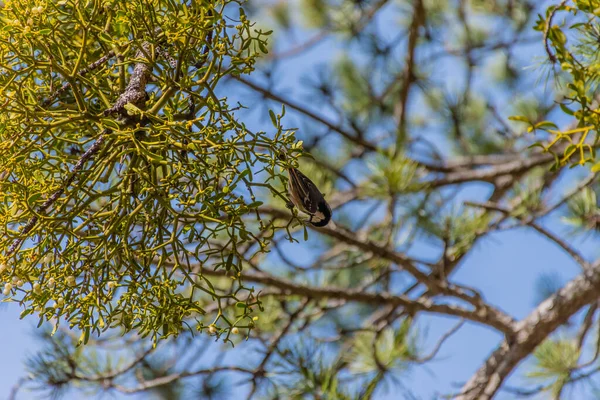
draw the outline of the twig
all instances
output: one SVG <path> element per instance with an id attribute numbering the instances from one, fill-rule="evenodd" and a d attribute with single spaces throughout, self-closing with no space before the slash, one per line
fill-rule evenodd
<path id="1" fill-rule="evenodd" d="M 122 368 L 105 374 L 92 375 L 88 376 L 77 374 L 75 375 L 75 379 L 83 381 L 87 381 L 91 382 L 98 381 L 109 381 L 132 370 L 135 366 L 145 359 L 149 355 L 157 349 L 151 346 L 138 357 Z"/>
<path id="2" fill-rule="evenodd" d="M 517 174 L 530 169 L 534 167 L 549 163 L 554 161 L 554 155 L 547 153 L 543 153 L 524 159 L 521 158 L 489 168 L 476 170 L 469 170 L 454 172 L 440 178 L 433 179 L 427 182 L 431 187 L 436 188 L 444 186 L 457 184 L 472 181 L 479 181 L 492 182 L 496 178 L 503 175 Z"/>
<path id="3" fill-rule="evenodd" d="M 579 332 L 577 336 L 577 348 L 580 349 L 580 353 L 586 337 L 594 321 L 595 314 L 598 309 L 598 302 L 597 302 L 590 305 L 580 328 Z"/>
<path id="4" fill-rule="evenodd" d="M 146 391 L 150 389 L 165 385 L 178 380 L 199 375 L 208 375 L 223 372 L 236 372 L 252 374 L 254 370 L 235 366 L 225 366 L 221 367 L 217 367 L 209 369 L 201 369 L 196 371 L 176 373 L 161 377 L 146 381 L 135 387 L 126 387 L 121 385 L 109 384 L 108 386 L 117 390 L 123 393 L 130 394 L 142 392 Z"/>
<path id="5" fill-rule="evenodd" d="M 206 34 L 205 45 L 203 49 L 202 54 L 199 60 L 194 63 L 194 68 L 199 69 L 203 67 L 208 57 L 208 53 L 210 50 L 209 46 L 211 46 L 213 41 L 213 36 L 214 32 L 212 26 L 210 26 L 208 31 Z M 212 17 L 214 12 L 210 8 L 207 13 L 207 17 Z"/>
<path id="6" fill-rule="evenodd" d="M 86 152 L 82 155 L 65 181 L 37 210 L 37 214 L 43 214 L 50 207 L 54 204 L 75 179 L 77 175 L 83 168 L 86 162 L 90 160 L 100 149 L 102 145 L 111 131 L 106 128 L 98 138 Z M 38 215 L 34 215 L 22 229 L 20 233 L 20 237 L 13 242 L 5 255 L 6 258 L 10 257 L 22 243 L 26 237 L 36 225 L 39 219 Z"/>
<path id="7" fill-rule="evenodd" d="M 115 56 L 115 52 L 111 50 L 105 55 L 96 61 L 78 71 L 77 74 L 81 76 L 85 76 L 89 72 L 94 70 L 104 63 L 109 59 Z M 65 83 L 58 89 L 50 95 L 48 99 L 44 100 L 41 104 L 42 107 L 47 107 L 56 98 L 70 87 L 72 83 L 68 82 Z"/>
<path id="8" fill-rule="evenodd" d="M 551 386 L 549 385 L 542 385 L 532 389 L 525 389 L 509 386 L 502 387 L 501 390 L 512 394 L 517 395 L 520 397 L 528 397 L 533 396 L 540 393 L 541 392 L 546 390 Z"/>
<path id="9" fill-rule="evenodd" d="M 329 35 L 329 32 L 325 30 L 319 32 L 309 39 L 302 43 L 290 49 L 288 49 L 279 53 L 274 53 L 265 57 L 265 61 L 273 61 L 280 60 L 284 58 L 294 57 L 302 52 L 311 48 L 318 44 Z"/>
<path id="10" fill-rule="evenodd" d="M 596 348 L 593 357 L 588 361 L 577 366 L 579 367 L 576 368 L 580 369 L 588 367 L 594 363 L 595 363 L 598 358 L 600 354 L 600 323 L 597 324 L 596 341 Z"/>
<path id="11" fill-rule="evenodd" d="M 562 7 L 566 4 L 567 0 L 563 0 L 558 6 L 553 7 L 546 21 L 544 32 L 544 38 L 543 36 L 544 41 L 545 49 L 549 59 L 554 65 L 557 61 L 556 57 L 551 51 L 548 38 L 551 26 L 552 20 L 554 16 L 558 9 Z"/>
<path id="12" fill-rule="evenodd" d="M 400 92 L 400 98 L 394 110 L 394 116 L 397 122 L 397 134 L 395 154 L 399 155 L 403 147 L 403 143 L 406 136 L 406 119 L 410 90 L 412 85 L 415 81 L 415 75 L 414 71 L 415 61 L 415 52 L 419 36 L 419 29 L 425 21 L 425 11 L 422 0 L 414 0 L 413 14 L 408 34 L 408 44 L 405 69 L 403 75 L 403 85 Z"/>
<path id="13" fill-rule="evenodd" d="M 537 217 L 548 214 L 561 206 L 582 190 L 594 182 L 598 175 L 597 173 L 591 173 L 574 188 L 563 197 L 556 203 L 552 207 L 547 208 L 540 213 L 535 216 Z"/>
<path id="14" fill-rule="evenodd" d="M 27 377 L 21 377 L 12 387 L 9 396 L 8 395 L 8 400 L 16 400 L 16 397 L 19 391 L 24 385 L 26 382 L 31 380 L 31 378 Z"/>
<path id="15" fill-rule="evenodd" d="M 371 293 L 360 290 L 354 289 L 327 287 L 317 287 L 299 284 L 290 280 L 265 273 L 257 273 L 243 272 L 238 276 L 245 281 L 259 283 L 282 290 L 287 293 L 299 295 L 312 299 L 338 299 L 368 304 L 399 306 L 414 313 L 420 311 L 439 314 L 452 315 L 493 327 L 508 335 L 512 335 L 514 331 L 514 321 L 511 317 L 488 305 L 484 308 L 471 310 L 451 304 L 436 304 L 430 299 L 420 299 L 414 300 L 402 295 L 396 295 L 384 292 L 380 293 Z M 226 271 L 205 269 L 201 272 L 207 276 L 229 276 Z"/>
<path id="16" fill-rule="evenodd" d="M 424 363 L 429 361 L 435 357 L 441 348 L 445 341 L 449 338 L 461 328 L 466 320 L 462 319 L 453 327 L 442 336 L 440 338 L 431 352 L 427 355 L 423 357 L 418 358 L 413 361 L 420 363 Z"/>
<path id="17" fill-rule="evenodd" d="M 581 254 L 566 242 L 534 221 L 533 219 L 522 216 L 517 216 L 511 215 L 512 211 L 495 203 L 488 202 L 482 203 L 468 201 L 463 204 L 470 206 L 478 207 L 502 213 L 517 219 L 525 225 L 529 226 L 548 238 L 560 247 L 566 252 L 584 269 L 590 269 L 591 265 Z"/>
<path id="18" fill-rule="evenodd" d="M 257 378 L 264 376 L 264 368 L 278 345 L 288 332 L 302 311 L 303 311 L 310 301 L 309 299 L 305 299 L 293 313 L 289 317 L 288 321 L 285 325 L 271 341 L 262 360 L 255 370 L 251 379 L 252 383 L 252 388 L 247 399 L 251 399 L 257 388 Z"/>
<path id="19" fill-rule="evenodd" d="M 338 133 L 345 138 L 357 144 L 362 146 L 366 149 L 372 151 L 377 151 L 377 147 L 371 143 L 357 136 L 351 134 L 345 130 L 340 125 L 336 125 L 323 117 L 307 109 L 299 104 L 275 94 L 270 90 L 239 76 L 232 76 L 233 78 L 254 90 L 260 93 L 265 97 L 284 104 L 290 108 L 295 110 L 308 117 L 320 123 L 329 129 Z"/>

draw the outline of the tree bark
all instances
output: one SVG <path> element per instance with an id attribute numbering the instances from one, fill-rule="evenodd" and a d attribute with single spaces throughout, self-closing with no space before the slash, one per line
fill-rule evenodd
<path id="1" fill-rule="evenodd" d="M 600 297 L 600 262 L 596 264 L 568 283 L 555 294 L 544 301 L 531 313 L 516 325 L 516 334 L 514 338 L 505 339 L 480 368 L 463 387 L 461 393 L 455 398 L 459 400 L 480 400 L 491 399 L 502 385 L 504 381 L 522 360 L 531 354 L 537 346 L 543 342 L 550 334 L 586 305 L 592 303 Z"/>

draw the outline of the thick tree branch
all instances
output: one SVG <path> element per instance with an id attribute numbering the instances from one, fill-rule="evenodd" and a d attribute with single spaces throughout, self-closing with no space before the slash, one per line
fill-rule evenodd
<path id="1" fill-rule="evenodd" d="M 555 329 L 567 322 L 570 317 L 576 313 L 584 306 L 597 300 L 600 292 L 600 263 L 595 263 L 591 268 L 568 283 L 555 294 L 544 301 L 527 317 L 516 325 L 517 333 L 513 341 L 509 343 L 505 339 L 498 348 L 492 353 L 484 364 L 463 387 L 461 393 L 456 399 L 460 400 L 487 400 L 493 397 L 508 376 L 524 358 L 528 357 L 538 345 L 542 343 Z"/>

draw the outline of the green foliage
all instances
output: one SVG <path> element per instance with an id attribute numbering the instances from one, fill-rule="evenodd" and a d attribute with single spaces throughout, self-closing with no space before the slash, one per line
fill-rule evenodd
<path id="1" fill-rule="evenodd" d="M 379 332 L 366 332 L 358 334 L 351 349 L 345 356 L 345 361 L 349 363 L 349 367 L 352 372 L 359 374 L 367 374 L 392 372 L 397 374 L 401 374 L 410 368 L 411 362 L 415 360 L 418 353 L 416 343 L 416 333 L 410 331 L 411 327 L 411 323 L 410 319 L 404 319 L 397 331 L 391 328 L 385 329 Z"/>
<path id="2" fill-rule="evenodd" d="M 275 399 L 282 397 L 292 399 L 303 399 L 309 396 L 330 400 L 338 399 L 347 400 L 357 398 L 345 391 L 338 376 L 338 370 L 341 366 L 339 361 L 333 360 L 326 356 L 322 346 L 313 340 L 303 338 L 304 340 L 291 341 L 285 345 L 283 351 L 286 357 L 282 360 L 275 363 L 276 370 L 283 372 L 286 377 L 292 379 L 277 379 L 276 385 L 270 388 L 270 398 Z"/>
<path id="3" fill-rule="evenodd" d="M 564 2 L 559 5 L 550 6 L 543 17 L 539 14 L 535 29 L 544 33 L 547 59 L 553 69 L 557 82 L 566 82 L 566 91 L 560 105 L 561 110 L 566 114 L 575 118 L 576 127 L 560 131 L 552 121 L 536 121 L 526 117 L 516 117 L 513 119 L 529 123 L 528 132 L 543 133 L 546 137 L 535 145 L 555 155 L 555 166 L 593 164 L 592 170 L 600 170 L 600 163 L 596 163 L 596 149 L 599 137 L 599 127 L 600 123 L 596 93 L 600 76 L 600 66 L 598 57 L 600 30 L 596 17 L 600 1 L 575 1 L 573 6 Z M 560 25 L 555 24 L 559 17 L 565 22 Z"/>
<path id="4" fill-rule="evenodd" d="M 580 354 L 575 340 L 560 339 L 555 340 L 548 340 L 541 344 L 535 351 L 533 355 L 535 362 L 533 369 L 526 376 L 535 380 L 550 383 L 547 389 L 556 397 L 561 391 L 564 385 L 569 382 L 571 373 L 576 366 Z"/>
<path id="5" fill-rule="evenodd" d="M 369 180 L 362 189 L 364 196 L 375 198 L 385 198 L 391 194 L 400 195 L 418 191 L 424 185 L 418 181 L 418 165 L 412 160 L 402 155 L 396 157 L 391 154 L 379 154 L 368 164 L 372 174 Z"/>
<path id="6" fill-rule="evenodd" d="M 452 261 L 457 259 L 469 251 L 478 235 L 485 230 L 489 223 L 490 219 L 489 215 L 479 213 L 471 211 L 465 211 L 452 217 L 448 216 L 446 220 L 444 236 L 448 241 L 449 246 L 447 250 L 448 257 Z"/>
<path id="7" fill-rule="evenodd" d="M 543 167 L 532 172 L 526 179 L 516 184 L 513 188 L 514 198 L 518 205 L 513 209 L 512 214 L 514 216 L 527 218 L 529 216 L 543 210 L 542 193 L 543 189 L 539 184 L 540 181 L 547 172 Z"/>
<path id="8" fill-rule="evenodd" d="M 214 93 L 222 78 L 251 72 L 257 56 L 266 52 L 267 32 L 256 30 L 233 1 L 173 2 L 164 0 L 123 2 L 63 0 L 43 3 L 7 1 L 0 10 L 3 26 L 0 30 L 0 172 L 0 223 L 2 227 L 0 276 L 8 300 L 21 303 L 25 314 L 38 313 L 40 321 L 56 318 L 81 332 L 80 343 L 107 329 L 116 327 L 155 338 L 178 334 L 182 329 L 211 327 L 211 333 L 229 334 L 234 325 L 252 328 L 253 291 L 238 280 L 238 291 L 228 297 L 245 306 L 205 318 L 205 306 L 221 303 L 223 298 L 202 271 L 223 269 L 234 275 L 241 270 L 240 246 L 255 244 L 257 254 L 264 251 L 277 228 L 257 214 L 263 187 L 280 196 L 269 181 L 280 177 L 279 147 L 292 147 L 294 134 L 282 129 L 279 118 L 275 119 L 275 134 L 251 131 L 235 118 L 235 108 Z M 105 111 L 117 104 L 137 70 L 146 68 L 151 71 L 151 82 L 146 82 L 147 99 L 128 104 L 116 113 Z M 224 18 L 238 13 L 239 24 L 231 27 Z M 192 328 L 183 319 L 196 321 Z"/>
<path id="9" fill-rule="evenodd" d="M 47 398 L 59 398 L 68 389 L 68 385 L 73 374 L 82 373 L 96 372 L 93 367 L 89 368 L 83 367 L 83 371 L 80 366 L 86 364 L 91 365 L 84 355 L 81 347 L 74 349 L 73 347 L 74 343 L 62 332 L 54 336 L 53 340 L 48 340 L 50 335 L 48 331 L 42 331 L 41 336 L 44 340 L 44 347 L 38 352 L 26 361 L 26 369 L 41 382 L 45 384 L 43 388 Z"/>
<path id="10" fill-rule="evenodd" d="M 318 0 L 302 0 L 303 9 L 304 18 L 307 23 L 309 27 L 320 28 L 325 27 L 328 23 L 327 12 L 328 8 L 326 3 L 322 1 Z"/>
<path id="11" fill-rule="evenodd" d="M 567 215 L 561 219 L 573 227 L 573 233 L 587 233 L 597 231 L 600 229 L 600 210 L 598 207 L 597 196 L 595 190 L 588 187 L 579 192 L 572 197 L 567 204 L 568 206 Z"/>
<path id="12" fill-rule="evenodd" d="M 398 328 L 387 327 L 379 332 L 361 332 L 353 335 L 350 342 L 343 346 L 347 351 L 343 352 L 341 358 L 332 358 L 325 353 L 326 346 L 318 341 L 304 337 L 286 343 L 282 351 L 286 357 L 274 363 L 274 369 L 287 379 L 274 378 L 272 383 L 276 384 L 271 388 L 272 398 L 276 398 L 275 393 L 285 398 L 298 399 L 308 398 L 339 399 L 370 399 L 379 383 L 389 374 L 397 377 L 407 370 L 417 357 L 417 334 L 412 327 L 412 320 L 408 318 L 403 320 Z M 348 385 L 343 378 L 345 370 L 357 376 L 359 385 Z"/>
<path id="13" fill-rule="evenodd" d="M 455 261 L 468 252 L 471 248 L 478 236 L 487 229 L 488 225 L 491 220 L 491 216 L 485 213 L 481 213 L 471 209 L 464 209 L 445 211 L 434 218 L 429 218 L 425 215 L 419 219 L 419 223 L 424 232 L 433 237 L 441 239 L 444 244 L 446 257 L 451 261 Z"/>
<path id="14" fill-rule="evenodd" d="M 365 77 L 365 72 L 361 70 L 359 66 L 348 57 L 343 57 L 335 65 L 336 74 L 339 78 L 340 91 L 344 100 L 342 106 L 349 115 L 361 118 L 365 118 L 372 109 L 369 91 L 368 81 Z"/>

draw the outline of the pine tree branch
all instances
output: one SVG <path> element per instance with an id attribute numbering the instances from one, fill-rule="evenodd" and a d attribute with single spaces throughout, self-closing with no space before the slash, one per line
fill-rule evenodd
<path id="1" fill-rule="evenodd" d="M 516 335 L 512 341 L 504 340 L 479 369 L 463 387 L 461 392 L 455 399 L 460 400 L 487 400 L 492 398 L 506 379 L 522 360 L 529 356 L 549 335 L 583 307 L 597 300 L 600 289 L 600 262 L 596 262 L 586 271 L 568 283 L 553 295 L 540 304 L 534 311 L 516 325 Z"/>
<path id="2" fill-rule="evenodd" d="M 422 0 L 414 0 L 413 13 L 410 26 L 408 32 L 408 43 L 405 65 L 399 99 L 394 108 L 394 116 L 397 123 L 396 143 L 395 154 L 399 155 L 403 147 L 403 144 L 407 136 L 406 125 L 407 111 L 411 87 L 416 80 L 414 69 L 415 69 L 415 54 L 419 36 L 419 29 L 425 22 L 425 10 Z"/>
<path id="3" fill-rule="evenodd" d="M 589 262 L 574 248 L 565 241 L 545 228 L 540 225 L 530 218 L 524 217 L 515 217 L 524 224 L 532 228 L 556 244 L 572 257 L 574 261 L 584 269 L 590 268 Z M 484 208 L 489 210 L 501 212 L 509 217 L 513 211 L 509 209 L 490 202 L 485 203 L 465 202 L 465 205 L 467 205 Z"/>
<path id="4" fill-rule="evenodd" d="M 182 379 L 204 375 L 211 375 L 216 373 L 229 372 L 237 372 L 241 373 L 252 374 L 254 371 L 250 369 L 234 366 L 223 366 L 206 369 L 201 369 L 194 371 L 184 371 L 179 373 L 175 373 L 149 380 L 145 381 L 134 387 L 129 387 L 109 382 L 106 384 L 105 388 L 112 388 L 122 393 L 129 394 L 144 392 L 157 387 L 163 386 Z"/>
<path id="5" fill-rule="evenodd" d="M 505 175 L 512 175 L 521 173 L 535 167 L 554 162 L 554 155 L 547 153 L 542 153 L 526 158 L 521 158 L 488 168 L 482 169 L 472 169 L 450 173 L 439 178 L 433 179 L 428 182 L 430 187 L 435 188 L 473 181 L 482 181 L 492 183 L 495 178 Z"/>
<path id="6" fill-rule="evenodd" d="M 247 398 L 249 400 L 250 400 L 258 388 L 257 384 L 258 378 L 264 377 L 266 365 L 282 340 L 289 331 L 294 323 L 311 300 L 305 299 L 294 312 L 290 314 L 287 322 L 271 340 L 261 361 L 255 370 L 251 379 L 252 384 L 252 388 Z"/>
<path id="7" fill-rule="evenodd" d="M 436 344 L 430 353 L 422 357 L 416 358 L 414 361 L 418 363 L 423 363 L 427 362 L 431 360 L 436 356 L 443 345 L 447 339 L 448 339 L 458 331 L 464 324 L 465 320 L 460 320 L 458 323 L 439 338 Z"/>
<path id="8" fill-rule="evenodd" d="M 443 314 L 462 318 L 485 325 L 490 326 L 509 336 L 514 334 L 513 318 L 488 305 L 481 308 L 469 309 L 450 304 L 436 304 L 430 299 L 420 299 L 414 300 L 406 296 L 390 294 L 386 292 L 372 293 L 354 289 L 327 287 L 317 287 L 301 284 L 263 272 L 242 272 L 239 276 L 243 281 L 259 283 L 271 288 L 277 288 L 289 294 L 299 295 L 311 299 L 337 299 L 375 305 L 387 305 L 401 307 L 411 313 L 415 313 L 420 311 L 437 314 Z M 217 276 L 224 277 L 229 276 L 226 271 L 218 270 L 202 269 L 201 274 L 208 276 Z"/>
<path id="9" fill-rule="evenodd" d="M 328 121 L 325 117 L 321 116 L 305 107 L 299 104 L 274 93 L 270 90 L 248 80 L 240 76 L 233 76 L 233 78 L 267 98 L 286 105 L 288 107 L 320 123 L 329 129 L 338 133 L 349 141 L 361 146 L 365 149 L 372 151 L 378 151 L 377 147 L 368 141 L 364 140 L 360 136 L 354 135 L 346 131 L 341 125 Z"/>

